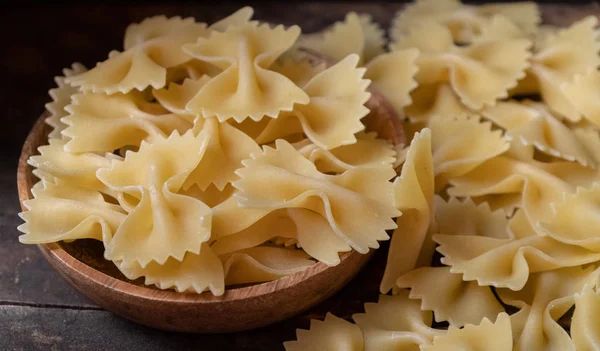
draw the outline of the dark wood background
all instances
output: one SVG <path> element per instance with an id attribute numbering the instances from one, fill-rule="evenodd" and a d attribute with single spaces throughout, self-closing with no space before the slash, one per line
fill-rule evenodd
<path id="1" fill-rule="evenodd" d="M 18 244 L 16 226 L 22 222 L 17 215 L 20 210 L 16 187 L 16 165 L 21 146 L 29 130 L 49 100 L 47 91 L 54 87 L 53 78 L 74 61 L 83 62 L 88 68 L 105 59 L 109 50 L 122 48 L 122 37 L 127 24 L 157 14 L 189 16 L 210 23 L 238 9 L 242 3 L 207 1 L 198 3 L 186 2 L 168 5 L 159 3 L 135 4 L 66 3 L 59 5 L 42 5 L 31 2 L 0 8 L 0 32 L 1 38 L 0 73 L 4 83 L 0 85 L 0 109 L 3 122 L 0 131 L 0 350 L 262 350 L 282 350 L 282 341 L 295 339 L 295 328 L 307 328 L 310 318 L 322 318 L 327 310 L 346 318 L 362 310 L 363 303 L 376 301 L 379 280 L 385 263 L 386 244 L 358 277 L 339 293 L 321 305 L 303 315 L 275 325 L 257 330 L 229 335 L 189 335 L 163 332 L 143 327 L 122 319 L 102 310 L 70 287 L 52 270 L 35 247 Z M 252 3 L 256 10 L 256 18 L 276 23 L 300 24 L 305 31 L 314 31 L 343 18 L 347 11 L 367 12 L 385 26 L 402 4 L 381 2 L 295 2 L 279 1 L 270 3 Z M 600 13 L 600 5 L 591 3 L 574 5 L 545 5 L 543 14 L 555 24 L 565 24 L 591 13 Z"/>

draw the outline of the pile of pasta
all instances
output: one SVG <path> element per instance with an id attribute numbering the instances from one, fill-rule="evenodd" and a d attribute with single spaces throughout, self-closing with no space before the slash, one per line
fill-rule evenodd
<path id="1" fill-rule="evenodd" d="M 478 6 L 465 5 L 455 0 L 417 0 L 398 13 L 390 30 L 390 53 L 417 50 L 416 87 L 411 90 L 410 101 L 402 109 L 404 127 L 411 144 L 398 155 L 403 163 L 400 176 L 394 182 L 395 206 L 402 212 L 392 237 L 378 302 L 365 303 L 365 312 L 353 315 L 353 323 L 329 314 L 324 321 L 312 320 L 310 330 L 297 330 L 297 340 L 284 343 L 287 351 L 316 350 L 591 350 L 600 349 L 600 71 L 600 34 L 597 17 L 586 17 L 564 28 L 543 25 L 536 3 L 489 4 Z M 357 37 L 358 28 L 349 14 L 345 21 L 304 39 L 316 50 L 338 50 L 344 38 Z"/>
<path id="2" fill-rule="evenodd" d="M 328 65 L 303 59 L 298 44 L 301 33 L 299 26 L 275 26 L 252 19 L 253 10 L 247 7 L 211 25 L 177 17 L 153 17 L 127 27 L 122 51 L 109 52 L 107 59 L 88 71 L 82 64 L 75 64 L 56 79 L 58 87 L 49 92 L 54 101 L 47 105 L 47 123 L 53 127 L 47 144 L 28 160 L 40 180 L 31 190 L 34 198 L 24 203 L 21 243 L 32 244 L 91 239 L 103 241 L 105 259 L 112 261 L 128 280 L 143 277 L 145 284 L 185 292 L 224 294 L 225 286 L 264 282 L 299 272 L 319 261 L 332 267 L 340 263 L 340 254 L 353 250 L 365 254 L 390 237 L 387 232 L 397 227 L 394 219 L 400 215 L 393 194 L 397 147 L 364 128 L 363 119 L 369 112 L 370 83 L 394 102 L 392 109 L 400 109 L 410 102 L 410 92 L 415 86 L 417 49 L 385 54 L 383 34 L 369 17 L 362 16 L 356 23 L 376 37 L 363 39 L 371 46 L 363 51 L 343 53 Z"/>

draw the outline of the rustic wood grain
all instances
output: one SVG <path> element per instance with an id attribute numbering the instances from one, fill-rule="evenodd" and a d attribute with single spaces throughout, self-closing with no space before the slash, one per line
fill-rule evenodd
<path id="1" fill-rule="evenodd" d="M 16 164 L 23 141 L 48 100 L 47 91 L 55 85 L 51 79 L 76 59 L 89 67 L 106 57 L 107 52 L 120 46 L 124 29 L 128 23 L 156 14 L 194 16 L 201 21 L 212 21 L 237 9 L 242 3 L 189 2 L 180 4 L 78 4 L 12 8 L 3 8 L 0 12 L 0 30 L 4 33 L 0 69 L 5 83 L 0 85 L 0 106 L 4 123 L 0 140 L 0 278 L 0 350 L 42 350 L 97 349 L 99 339 L 115 349 L 148 350 L 153 341 L 167 349 L 250 350 L 281 350 L 280 341 L 294 339 L 294 328 L 308 328 L 309 318 L 322 318 L 328 310 L 344 318 L 362 310 L 363 303 L 377 301 L 378 285 L 385 262 L 386 243 L 358 276 L 336 295 L 302 315 L 256 331 L 222 335 L 198 336 L 185 334 L 165 333 L 142 327 L 101 311 L 86 311 L 99 308 L 66 284 L 46 262 L 36 247 L 18 244 L 16 227 L 22 221 L 15 215 L 20 212 L 16 186 Z M 253 4 L 259 19 L 288 24 L 300 23 L 306 31 L 313 31 L 342 18 L 348 10 L 371 13 L 375 19 L 386 26 L 400 3 L 366 2 L 339 2 L 324 4 L 314 2 L 300 3 Z M 594 3 L 587 5 L 542 5 L 544 20 L 549 23 L 564 25 L 590 14 L 600 14 L 599 4 Z M 48 346 L 38 342 L 40 334 L 63 339 Z M 19 305 L 34 306 L 34 312 L 11 312 L 10 316 L 4 311 L 30 308 Z M 18 322 L 31 327 L 14 330 L 7 327 Z"/>

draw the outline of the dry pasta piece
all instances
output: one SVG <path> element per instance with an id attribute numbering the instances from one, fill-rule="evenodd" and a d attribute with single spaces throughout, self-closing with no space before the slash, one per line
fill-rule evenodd
<path id="1" fill-rule="evenodd" d="M 61 117 L 66 117 L 67 113 L 64 108 L 71 103 L 71 97 L 80 91 L 79 88 L 72 87 L 65 82 L 66 77 L 68 77 L 82 73 L 88 70 L 86 67 L 79 63 L 73 63 L 71 67 L 63 69 L 63 76 L 58 76 L 54 79 L 56 83 L 57 87 L 50 90 L 49 94 L 53 101 L 45 105 L 46 109 L 51 115 L 45 120 L 46 124 L 50 125 L 53 129 L 48 136 L 49 139 L 58 138 L 56 139 L 61 139 L 64 137 L 60 133 L 68 126 L 61 121 Z"/>
<path id="2" fill-rule="evenodd" d="M 600 72 L 595 70 L 587 74 L 577 74 L 572 81 L 566 82 L 561 86 L 561 90 L 574 107 L 584 118 L 592 123 L 596 128 L 600 128 L 600 104 L 597 97 L 600 90 Z"/>
<path id="3" fill-rule="evenodd" d="M 315 259 L 330 266 L 335 266 L 340 263 L 339 252 L 347 252 L 351 250 L 350 245 L 342 238 L 336 234 L 326 219 L 318 214 L 308 210 L 297 208 L 287 209 L 289 217 L 293 220 L 296 230 L 296 244 L 304 250 L 309 255 Z"/>
<path id="4" fill-rule="evenodd" d="M 468 325 L 461 329 L 451 326 L 446 335 L 435 337 L 432 345 L 425 346 L 420 350 L 427 351 L 460 351 L 464 350 L 477 351 L 513 351 L 511 321 L 510 317 L 505 313 L 500 313 L 497 318 L 495 324 L 486 318 L 478 325 Z"/>
<path id="5" fill-rule="evenodd" d="M 419 53 L 418 49 L 406 49 L 383 54 L 372 59 L 366 66 L 367 70 L 364 78 L 372 80 L 371 89 L 377 89 L 391 104 L 399 115 L 402 115 L 404 107 L 411 104 L 412 100 L 410 92 L 417 88 L 417 83 L 414 78 L 418 70 L 417 61 Z"/>
<path id="6" fill-rule="evenodd" d="M 190 18 L 155 16 L 146 19 L 140 23 L 131 25 L 126 29 L 123 52 L 112 51 L 106 61 L 99 63 L 91 70 L 78 75 L 66 78 L 66 82 L 85 91 L 112 94 L 117 92 L 126 93 L 134 89 L 143 90 L 148 87 L 159 89 L 166 85 L 167 69 L 189 61 L 192 58 L 181 49 L 184 44 L 194 42 L 199 37 L 206 36 L 209 32 L 204 23 L 196 23 L 194 19 Z"/>
<path id="7" fill-rule="evenodd" d="M 274 63 L 271 69 L 287 77 L 298 86 L 303 87 L 315 76 L 326 69 L 326 64 L 322 62 L 313 64 L 309 61 L 305 60 L 298 62 L 291 58 L 287 58 Z"/>
<path id="8" fill-rule="evenodd" d="M 360 120 L 370 112 L 364 105 L 371 95 L 366 91 L 369 84 L 368 80 L 362 79 L 365 72 L 365 68 L 357 68 L 358 56 L 350 55 L 333 66 L 319 73 L 302 87 L 310 98 L 310 103 L 303 105 L 295 105 L 294 111 L 280 115 L 278 118 L 272 119 L 257 138 L 257 142 L 264 144 L 292 134 L 304 132 L 309 139 L 321 148 L 328 150 L 344 145 L 352 144 L 357 141 L 355 134 L 365 129 Z"/>
<path id="9" fill-rule="evenodd" d="M 452 32 L 453 39 L 461 43 L 470 43 L 475 35 L 480 34 L 490 17 L 497 15 L 505 17 L 516 25 L 526 34 L 536 33 L 538 25 L 541 21 L 541 14 L 535 2 L 508 3 L 509 4 L 495 3 L 486 4 L 479 6 L 464 5 L 458 0 L 417 0 L 398 13 L 392 24 L 391 36 L 396 42 L 412 28 L 424 20 L 432 20 L 445 26 Z"/>
<path id="10" fill-rule="evenodd" d="M 600 131 L 593 127 L 588 126 L 586 127 L 573 127 L 573 132 L 579 141 L 593 158 L 596 165 L 600 164 Z"/>
<path id="11" fill-rule="evenodd" d="M 432 312 L 421 310 L 418 301 L 409 299 L 407 290 L 401 290 L 396 296 L 380 295 L 378 303 L 365 303 L 365 314 L 354 314 L 353 318 L 363 333 L 366 351 L 387 350 L 395 350 L 418 351 L 422 347 L 430 345 L 435 336 L 442 336 L 446 331 L 430 328 L 433 321 Z"/>
<path id="12" fill-rule="evenodd" d="M 475 282 L 464 282 L 460 274 L 452 274 L 449 267 L 421 267 L 402 276 L 397 281 L 397 285 L 401 288 L 411 288 L 409 298 L 421 300 L 421 310 L 428 310 L 433 311 L 436 322 L 448 321 L 452 327 L 461 327 L 470 324 L 479 324 L 483 318 L 492 319 L 505 310 L 497 300 L 489 286 L 480 286 Z"/>
<path id="13" fill-rule="evenodd" d="M 270 281 L 299 272 L 313 265 L 315 262 L 309 259 L 308 255 L 301 250 L 296 250 L 284 248 L 268 247 L 255 247 L 220 256 L 225 272 L 225 283 L 228 285 L 234 285 Z"/>
<path id="14" fill-rule="evenodd" d="M 191 59 L 191 60 L 179 65 L 167 69 L 166 82 L 165 87 L 161 88 L 163 89 L 171 83 L 183 83 L 186 79 L 197 80 L 204 76 L 213 77 L 220 73 L 222 70 L 216 66 L 206 62 L 195 59 Z"/>
<path id="15" fill-rule="evenodd" d="M 475 112 L 466 107 L 460 100 L 449 83 L 445 82 L 443 83 L 423 84 L 419 84 L 416 89 L 411 92 L 411 104 L 405 107 L 406 114 L 412 122 L 419 123 L 438 117 L 446 117 L 462 119 L 476 116 Z"/>
<path id="16" fill-rule="evenodd" d="M 187 103 L 195 96 L 200 89 L 210 81 L 210 77 L 204 75 L 197 79 L 186 79 L 180 84 L 172 83 L 167 87 L 153 91 L 153 95 L 160 104 L 170 112 L 183 116 L 188 120 L 194 121 L 197 115 L 192 112 L 187 110 L 186 107 Z"/>
<path id="17" fill-rule="evenodd" d="M 240 206 L 238 199 L 235 192 L 222 202 L 212 208 L 212 217 L 211 240 L 216 240 L 222 237 L 240 232 L 249 227 L 272 211 L 271 209 L 257 208 L 249 208 Z M 235 221 L 231 219 L 235 217 Z"/>
<path id="18" fill-rule="evenodd" d="M 28 200 L 23 203 L 27 210 L 19 214 L 25 223 L 16 228 L 23 233 L 19 238 L 20 242 L 30 244 L 39 244 L 69 240 L 89 238 L 99 240 L 103 240 L 110 237 L 117 229 L 126 217 L 123 210 L 117 205 L 107 203 L 99 192 L 75 186 L 61 180 L 53 182 L 42 180 L 31 189 L 34 199 Z"/>
<path id="19" fill-rule="evenodd" d="M 513 94 L 523 94 L 540 93 L 543 100 L 554 112 L 572 121 L 577 121 L 581 120 L 581 114 L 561 88 L 565 84 L 569 83 L 578 75 L 586 75 L 597 69 L 600 64 L 600 57 L 597 53 L 600 49 L 600 43 L 598 39 L 600 32 L 594 28 L 598 22 L 596 16 L 590 16 L 573 24 L 569 28 L 563 29 L 556 34 L 546 40 L 543 46 L 538 48 L 531 59 L 531 66 L 528 71 L 528 79 L 523 80 L 526 84 L 517 87 Z"/>
<path id="20" fill-rule="evenodd" d="M 318 170 L 323 173 L 342 173 L 347 170 L 358 167 L 385 167 L 392 164 L 396 161 L 396 152 L 392 144 L 386 140 L 377 138 L 377 134 L 360 132 L 356 134 L 357 142 L 353 144 L 341 146 L 330 150 L 324 150 L 307 140 L 303 142 L 294 144 L 302 155 L 314 163 Z"/>
<path id="21" fill-rule="evenodd" d="M 179 191 L 184 195 L 193 197 L 201 201 L 211 208 L 214 208 L 221 204 L 227 200 L 233 195 L 235 190 L 231 184 L 229 184 L 223 189 L 218 189 L 214 184 L 210 184 L 205 190 L 201 190 L 198 186 L 193 186 L 188 189 L 184 191 Z"/>
<path id="22" fill-rule="evenodd" d="M 447 202 L 441 197 L 436 195 L 434 199 L 435 209 L 436 231 L 441 234 L 464 235 L 482 236 L 501 239 L 512 238 L 507 232 L 509 222 L 503 211 L 493 211 L 487 202 L 476 205 L 470 197 L 460 201 L 455 198 L 450 198 Z"/>
<path id="23" fill-rule="evenodd" d="M 378 24 L 373 21 L 370 15 L 366 14 L 358 14 L 354 12 L 349 12 L 345 17 L 344 22 L 337 22 L 320 32 L 301 36 L 297 44 L 297 49 L 309 49 L 324 55 L 336 61 L 341 60 L 351 54 L 356 54 L 360 56 L 360 64 L 367 62 L 381 54 L 384 53 L 385 40 L 385 36 L 384 32 Z"/>
<path id="24" fill-rule="evenodd" d="M 600 253 L 600 234 L 597 229 L 600 228 L 600 220 L 599 216 L 600 208 L 600 182 L 594 184 L 591 188 L 578 188 L 576 192 L 572 194 L 567 193 L 562 200 L 552 204 L 553 216 L 549 216 L 547 222 L 540 223 L 540 228 L 543 233 L 559 241 L 573 245 L 577 245 Z"/>
<path id="25" fill-rule="evenodd" d="M 276 59 L 293 45 L 300 33 L 300 28 L 294 25 L 286 30 L 282 25 L 271 29 L 268 24 L 260 25 L 256 22 L 249 22 L 242 25 L 229 27 L 223 32 L 213 31 L 209 38 L 201 38 L 194 44 L 185 45 L 184 50 L 197 59 L 211 63 L 224 70 L 200 89 L 196 95 L 187 105 L 187 109 L 197 114 L 201 114 L 205 117 L 217 117 L 221 122 L 231 118 L 239 123 L 248 117 L 257 121 L 265 116 L 276 118 L 281 111 L 291 111 L 295 104 L 307 104 L 310 98 L 303 90 L 283 75 L 270 69 Z"/>
<path id="26" fill-rule="evenodd" d="M 477 280 L 480 285 L 488 285 L 507 288 L 517 291 L 523 288 L 529 277 L 530 273 L 549 271 L 563 267 L 579 266 L 600 260 L 600 254 L 583 248 L 562 243 L 546 236 L 526 236 L 516 240 L 512 239 L 500 239 L 478 236 L 448 235 L 439 234 L 433 236 L 433 240 L 440 245 L 437 249 L 443 256 L 442 263 L 451 266 L 451 273 L 462 273 L 465 281 Z M 520 237 L 519 233 L 514 235 Z"/>
<path id="27" fill-rule="evenodd" d="M 312 351 L 317 350 L 340 351 L 364 351 L 364 346 L 363 337 L 360 330 L 356 325 L 335 316 L 328 312 L 323 321 L 312 319 L 310 323 L 310 330 L 297 329 L 297 340 L 285 342 L 284 345 L 286 351 Z"/>
<path id="28" fill-rule="evenodd" d="M 369 249 L 379 247 L 378 240 L 390 239 L 385 230 L 397 228 L 392 218 L 400 215 L 393 205 L 392 185 L 389 181 L 395 174 L 393 168 L 357 168 L 349 170 L 340 175 L 327 175 L 318 171 L 314 165 L 284 140 L 276 140 L 276 149 L 265 146 L 261 154 L 253 154 L 251 159 L 243 161 L 244 167 L 235 171 L 241 178 L 232 184 L 238 191 L 236 195 L 239 199 L 239 204 L 243 207 L 274 210 L 281 208 L 303 208 L 311 210 L 326 218 L 336 234 L 345 240 L 352 248 L 361 253 L 366 253 Z M 360 216 L 355 213 L 365 214 Z"/>
<path id="29" fill-rule="evenodd" d="M 105 258 L 115 261 L 122 261 L 123 266 L 128 266 L 135 261 L 144 269 L 151 261 L 163 265 L 170 256 L 181 262 L 188 251 L 198 256 L 202 243 L 209 240 L 211 232 L 211 210 L 206 204 L 193 197 L 178 194 L 185 180 L 201 160 L 207 141 L 188 132 L 182 136 L 176 133 L 165 139 L 157 139 L 151 144 L 143 142 L 137 153 L 128 153 L 123 161 L 113 160 L 110 168 L 98 170 L 97 177 L 113 190 L 133 197 L 139 200 L 112 238 L 105 241 Z"/>
<path id="30" fill-rule="evenodd" d="M 431 134 L 428 129 L 424 129 L 413 138 L 399 177 L 394 182 L 395 203 L 397 208 L 402 211 L 402 215 L 397 219 L 397 229 L 393 234 L 388 253 L 386 268 L 380 286 L 380 293 L 387 293 L 395 284 L 397 279 L 417 266 L 428 265 L 435 250 L 435 245 L 428 234 L 428 230 L 433 219 L 434 174 L 431 147 Z"/>
<path id="31" fill-rule="evenodd" d="M 424 21 L 421 25 L 412 29 L 409 35 L 403 37 L 401 41 L 391 46 L 392 50 L 415 48 L 419 49 L 421 53 L 417 61 L 419 68 L 415 78 L 419 84 L 431 85 L 438 83 L 448 83 L 466 107 L 471 109 L 478 110 L 485 106 L 491 106 L 495 104 L 497 99 L 507 97 L 509 88 L 516 86 L 518 80 L 525 76 L 525 69 L 529 66 L 528 59 L 531 55 L 529 51 L 532 42 L 526 39 L 487 39 L 483 38 L 467 46 L 457 46 L 454 42 L 450 30 L 438 23 L 430 21 Z"/>
<path id="32" fill-rule="evenodd" d="M 226 31 L 229 27 L 236 26 L 240 26 L 252 21 L 251 20 L 254 14 L 254 8 L 247 6 L 241 8 L 232 14 L 210 25 L 209 30 L 222 32 Z"/>
<path id="33" fill-rule="evenodd" d="M 260 153 L 260 148 L 256 142 L 244 133 L 227 123 L 219 123 L 217 119 L 213 118 L 206 119 L 198 118 L 194 127 L 195 132 L 199 131 L 198 137 L 205 141 L 204 152 L 201 160 L 197 166 L 188 177 L 184 183 L 183 188 L 187 189 L 193 185 L 198 185 L 201 190 L 205 190 L 210 184 L 214 184 L 221 191 L 226 186 L 238 178 L 234 171 L 242 166 L 242 160 L 249 158 L 252 153 Z"/>
<path id="34" fill-rule="evenodd" d="M 498 294 L 504 303 L 520 308 L 521 310 L 512 316 L 513 337 L 515 342 L 515 350 L 556 350 L 575 351 L 574 346 L 568 334 L 556 321 L 568 311 L 575 303 L 574 296 L 584 291 L 585 286 L 595 284 L 599 272 L 592 267 L 585 268 L 577 267 L 571 267 L 537 274 L 532 276 L 525 287 L 520 291 L 499 290 Z"/>
<path id="35" fill-rule="evenodd" d="M 119 93 L 110 95 L 85 93 L 72 96 L 73 103 L 65 108 L 70 114 L 61 120 L 69 126 L 62 133 L 71 139 L 65 144 L 65 150 L 71 152 L 111 152 L 124 146 L 139 146 L 143 140 L 151 142 L 160 137 L 165 137 L 176 131 L 183 133 L 193 126 L 185 117 L 170 113 L 158 104 L 142 101 L 137 95 L 131 94 L 124 95 Z"/>
<path id="36" fill-rule="evenodd" d="M 570 332 L 575 349 L 581 351 L 591 351 L 597 349 L 600 344 L 600 334 L 598 316 L 600 316 L 600 296 L 597 285 L 595 293 L 592 289 L 590 284 L 580 293 L 575 295 L 575 309 L 570 328 Z"/>
<path id="37" fill-rule="evenodd" d="M 550 112 L 544 104 L 527 101 L 520 103 L 514 102 L 499 102 L 495 106 L 487 108 L 482 112 L 484 116 L 505 130 L 505 137 L 511 140 L 516 140 L 525 145 L 531 145 L 540 151 L 550 155 L 570 161 L 576 161 L 585 166 L 595 167 L 594 157 L 578 138 L 570 128 L 565 125 Z"/>
<path id="38" fill-rule="evenodd" d="M 85 153 L 79 154 L 66 152 L 64 149 L 65 141 L 58 139 L 49 139 L 49 145 L 45 145 L 38 148 L 40 155 L 31 156 L 28 162 L 31 166 L 36 167 L 37 171 L 46 173 L 55 178 L 63 180 L 71 185 L 83 187 L 92 190 L 101 191 L 105 193 L 110 193 L 110 191 L 96 176 L 97 169 L 110 167 L 110 161 L 106 158 L 94 153 Z"/>
<path id="39" fill-rule="evenodd" d="M 288 214 L 286 208 L 274 211 L 259 219 L 254 223 L 248 227 L 238 232 L 218 238 L 211 246 L 212 250 L 218 255 L 222 255 L 258 246 L 276 237 L 288 239 L 297 237 L 295 224 Z"/>
<path id="40" fill-rule="evenodd" d="M 449 179 L 462 176 L 486 161 L 503 153 L 509 148 L 509 144 L 502 136 L 501 131 L 491 129 L 492 125 L 488 122 L 480 122 L 478 118 L 466 119 L 444 119 L 439 117 L 430 119 L 428 126 L 431 130 L 434 168 L 437 182 L 436 186 L 438 189 Z"/>
<path id="41" fill-rule="evenodd" d="M 579 165 L 575 166 L 566 162 L 548 164 L 536 163 L 527 163 L 501 156 L 486 162 L 476 169 L 464 176 L 449 181 L 454 186 L 448 189 L 448 193 L 453 196 L 477 196 L 493 194 L 509 194 L 518 193 L 522 194 L 521 204 L 532 226 L 536 227 L 540 221 L 547 221 L 552 215 L 551 204 L 561 200 L 565 194 L 574 192 L 575 186 L 567 179 L 563 179 L 560 174 L 554 172 L 560 167 L 562 172 L 574 172 L 573 178 L 577 177 L 579 172 Z M 592 172 L 591 179 L 597 178 L 596 172 Z M 584 182 L 588 176 L 582 173 Z"/>
<path id="42" fill-rule="evenodd" d="M 208 244 L 203 243 L 199 253 L 195 254 L 191 252 L 187 252 L 181 261 L 170 256 L 162 265 L 153 260 L 143 268 L 138 262 L 134 261 L 124 264 L 121 262 L 116 262 L 117 266 L 124 275 L 129 279 L 136 279 L 143 276 L 146 285 L 155 285 L 161 289 L 175 288 L 177 292 L 194 292 L 199 294 L 209 289 L 215 296 L 219 296 L 223 295 L 225 289 L 224 278 L 224 270 L 221 262 L 217 256 L 212 252 Z"/>

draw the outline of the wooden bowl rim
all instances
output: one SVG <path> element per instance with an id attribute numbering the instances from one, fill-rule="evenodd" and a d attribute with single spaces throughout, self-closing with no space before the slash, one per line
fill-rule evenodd
<path id="1" fill-rule="evenodd" d="M 104 273 L 93 268 L 72 256 L 57 243 L 37 244 L 41 251 L 46 252 L 45 257 L 59 261 L 69 269 L 75 271 L 94 283 L 123 294 L 163 303 L 168 302 L 183 304 L 211 304 L 256 298 L 291 288 L 331 268 L 324 263 L 318 262 L 302 271 L 271 281 L 243 287 L 225 289 L 225 293 L 221 296 L 214 296 L 209 290 L 200 294 L 192 293 L 183 293 L 172 290 L 158 290 L 136 285 Z M 27 174 L 30 170 L 30 166 L 27 162 L 30 156 L 36 154 L 39 147 L 46 144 L 37 144 L 36 141 L 41 134 L 47 139 L 45 119 L 50 115 L 45 111 L 38 119 L 30 131 L 23 146 L 19 160 L 17 174 L 17 180 L 18 192 L 22 210 L 26 211 L 23 202 L 32 198 L 30 191 L 33 184 L 29 184 Z M 353 255 L 361 255 L 353 250 L 340 254 L 340 264 Z"/>

